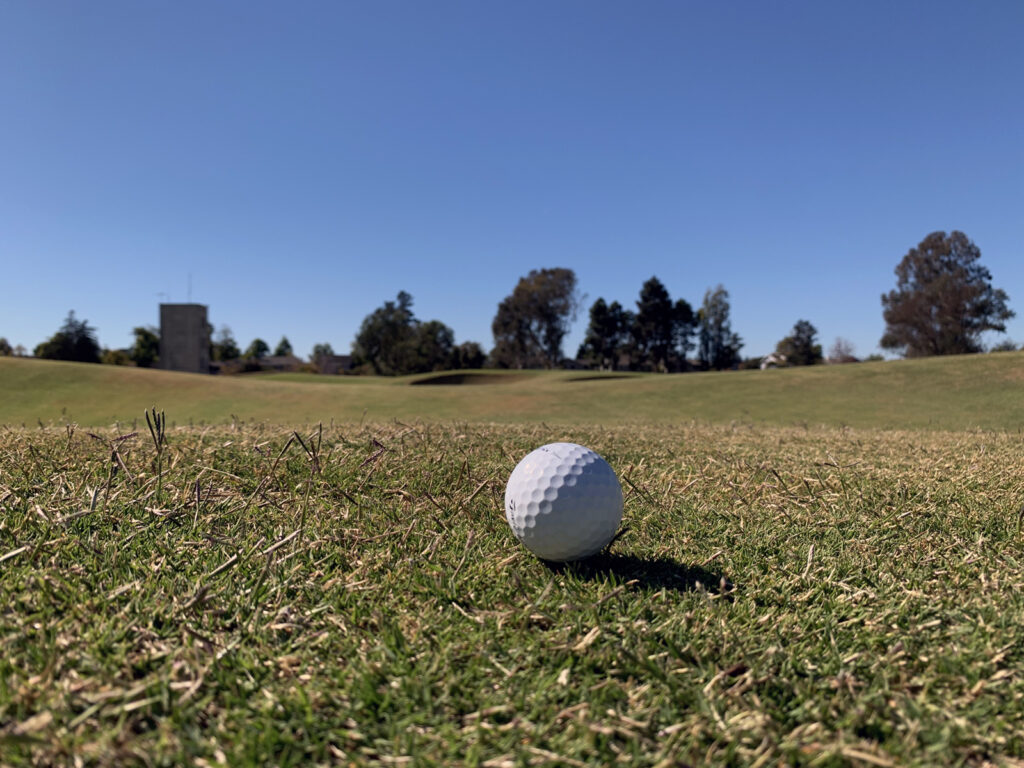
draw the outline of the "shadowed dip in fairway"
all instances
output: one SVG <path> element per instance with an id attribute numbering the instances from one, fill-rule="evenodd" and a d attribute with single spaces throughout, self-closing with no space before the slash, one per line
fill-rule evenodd
<path id="1" fill-rule="evenodd" d="M 632 378 L 630 376 L 619 374 L 608 374 L 606 375 L 598 374 L 596 375 L 583 375 L 568 378 L 564 381 L 572 383 L 577 382 L 604 381 Z"/>
<path id="2" fill-rule="evenodd" d="M 422 378 L 410 381 L 409 384 L 413 386 L 426 385 L 481 385 L 510 383 L 530 376 L 527 374 L 505 374 L 481 372 L 458 372 Z"/>

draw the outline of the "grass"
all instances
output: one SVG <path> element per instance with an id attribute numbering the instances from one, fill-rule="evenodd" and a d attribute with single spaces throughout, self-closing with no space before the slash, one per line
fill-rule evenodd
<path id="1" fill-rule="evenodd" d="M 300 432 L 258 424 L 167 429 L 160 461 L 151 435 L 56 427 L 3 429 L 0 444 L 0 751 L 3 764 L 288 765 L 757 765 L 1017 765 L 1024 754 L 1024 583 L 1021 436 L 1004 431 L 943 432 L 752 425 L 602 426 L 368 421 Z M 574 566 L 549 568 L 516 544 L 502 514 L 504 482 L 518 458 L 539 444 L 561 439 L 583 442 L 605 455 L 624 482 L 628 531 L 604 556 Z M 864 365 L 865 378 L 889 372 Z"/>
<path id="2" fill-rule="evenodd" d="M 0 424 L 28 425 L 70 422 L 89 426 L 132 425 L 153 402 L 165 407 L 172 424 L 222 424 L 237 420 L 296 424 L 423 419 L 446 421 L 627 425 L 697 421 L 714 423 L 747 422 L 782 425 L 820 425 L 908 429 L 1024 429 L 1024 353 L 997 354 L 785 370 L 667 375 L 596 376 L 587 372 L 511 372 L 472 376 L 455 385 L 409 386 L 428 377 L 396 378 L 324 377 L 297 374 L 215 377 L 118 367 L 0 358 Z"/>

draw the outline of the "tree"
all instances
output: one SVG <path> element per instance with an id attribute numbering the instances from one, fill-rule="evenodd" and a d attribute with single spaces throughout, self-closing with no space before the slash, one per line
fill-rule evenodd
<path id="1" fill-rule="evenodd" d="M 413 329 L 414 315 L 411 308 L 413 301 L 412 296 L 404 291 L 399 291 L 394 302 L 389 301 L 364 318 L 352 346 L 353 366 L 369 366 L 373 373 L 380 375 L 396 375 L 405 368 L 404 361 L 408 353 L 408 347 L 414 334 Z"/>
<path id="2" fill-rule="evenodd" d="M 692 346 L 691 338 L 694 331 L 694 313 L 689 303 L 682 298 L 673 303 L 666 288 L 657 277 L 652 277 L 642 285 L 637 305 L 637 312 L 629 314 L 629 339 L 626 346 L 631 368 L 665 372 L 686 370 L 688 353 Z"/>
<path id="3" fill-rule="evenodd" d="M 843 337 L 837 337 L 829 351 L 827 361 L 834 364 L 841 363 L 851 363 L 858 362 L 858 358 L 855 355 L 855 349 L 854 345 Z"/>
<path id="4" fill-rule="evenodd" d="M 562 342 L 576 316 L 580 299 L 576 291 L 576 275 L 570 268 L 551 268 L 531 271 L 527 276 L 520 278 L 512 293 L 499 304 L 492 326 L 495 344 L 491 354 L 495 365 L 506 368 L 554 368 L 562 361 Z"/>
<path id="5" fill-rule="evenodd" d="M 262 359 L 268 355 L 270 351 L 269 345 L 263 340 L 257 337 L 250 344 L 245 351 L 243 356 L 248 359 L 257 361 Z"/>
<path id="6" fill-rule="evenodd" d="M 692 339 L 696 329 L 697 316 L 688 302 L 683 299 L 678 299 L 673 307 L 674 323 L 674 344 L 679 356 L 679 370 L 685 371 L 688 367 L 688 353 L 694 346 Z"/>
<path id="7" fill-rule="evenodd" d="M 779 341 L 776 347 L 776 354 L 784 356 L 789 365 L 811 365 L 823 362 L 822 345 L 815 343 L 816 329 L 808 320 L 797 320 L 789 336 Z"/>
<path id="8" fill-rule="evenodd" d="M 704 369 L 724 370 L 731 368 L 740 362 L 739 351 L 743 345 L 739 336 L 732 332 L 729 317 L 730 306 L 728 300 L 728 293 L 721 284 L 713 291 L 709 288 L 705 294 L 703 304 L 698 313 L 697 320 L 699 328 L 699 358 Z"/>
<path id="9" fill-rule="evenodd" d="M 632 324 L 632 313 L 627 313 L 616 300 L 608 305 L 603 298 L 598 298 L 591 307 L 589 313 L 589 322 L 585 337 L 577 353 L 578 358 L 601 370 L 616 370 L 620 356 L 629 338 L 629 331 Z"/>
<path id="10" fill-rule="evenodd" d="M 669 370 L 670 358 L 675 346 L 676 336 L 675 310 L 666 287 L 655 277 L 651 277 L 641 288 L 632 332 L 639 364 L 649 370 L 664 371 Z"/>
<path id="11" fill-rule="evenodd" d="M 235 339 L 229 326 L 222 325 L 214 338 L 211 348 L 211 358 L 216 361 L 225 362 L 238 359 L 241 355 L 240 349 Z"/>
<path id="12" fill-rule="evenodd" d="M 478 369 L 483 367 L 487 357 L 482 348 L 477 342 L 467 341 L 455 347 L 453 351 L 452 360 L 452 367 L 456 369 Z"/>
<path id="13" fill-rule="evenodd" d="M 13 348 L 5 337 L 0 337 L 0 356 L 11 356 L 13 353 Z"/>
<path id="14" fill-rule="evenodd" d="M 454 346 L 454 332 L 437 319 L 421 323 L 412 312 L 413 297 L 405 291 L 400 291 L 394 302 L 388 301 L 364 319 L 352 346 L 353 366 L 366 368 L 379 375 L 398 375 L 444 369 L 452 364 Z"/>
<path id="15" fill-rule="evenodd" d="M 311 358 L 314 362 L 319 358 L 326 357 L 335 355 L 332 346 L 328 343 L 319 343 L 314 345 L 311 354 Z"/>
<path id="16" fill-rule="evenodd" d="M 594 367 L 613 371 L 624 356 L 630 369 L 641 369 L 667 372 L 685 370 L 687 355 L 692 346 L 691 338 L 694 331 L 694 313 L 689 303 L 682 299 L 673 303 L 666 288 L 657 277 L 652 277 L 642 285 L 635 313 L 624 309 L 616 301 L 609 305 L 601 297 L 591 306 L 590 320 L 584 340 L 576 356 Z"/>
<path id="17" fill-rule="evenodd" d="M 982 351 L 981 334 L 987 330 L 1005 332 L 1005 322 L 1016 314 L 1007 308 L 1008 295 L 1002 290 L 993 288 L 989 271 L 979 263 L 980 250 L 963 232 L 955 231 L 949 234 L 939 231 L 930 234 L 906 254 L 895 270 L 898 287 L 881 297 L 886 330 L 880 341 L 880 347 L 898 351 L 905 357 L 974 353 Z"/>
<path id="18" fill-rule="evenodd" d="M 288 340 L 286 336 L 283 336 L 275 348 L 273 354 L 280 357 L 289 356 L 293 356 L 293 349 L 291 344 Z"/>
<path id="19" fill-rule="evenodd" d="M 1016 342 L 1010 339 L 1006 339 L 994 345 L 988 350 L 990 353 L 1009 352 L 1017 351 L 1018 348 Z"/>
<path id="20" fill-rule="evenodd" d="M 132 359 L 129 350 L 121 349 L 103 349 L 101 355 L 101 363 L 107 365 L 131 366 L 136 364 Z"/>
<path id="21" fill-rule="evenodd" d="M 39 358 L 94 363 L 100 363 L 100 349 L 94 329 L 88 325 L 86 320 L 79 321 L 75 319 L 74 310 L 70 311 L 61 328 L 48 340 L 38 345 L 34 351 L 34 355 Z"/>
<path id="22" fill-rule="evenodd" d="M 158 329 L 151 327 L 140 327 L 133 328 L 135 340 L 128 354 L 130 359 L 139 367 L 152 367 L 158 362 L 160 341 Z"/>
<path id="23" fill-rule="evenodd" d="M 410 356 L 405 366 L 408 373 L 438 370 L 444 370 L 452 367 L 453 357 L 455 348 L 453 330 L 437 319 L 416 324 L 414 339 L 414 354 Z"/>

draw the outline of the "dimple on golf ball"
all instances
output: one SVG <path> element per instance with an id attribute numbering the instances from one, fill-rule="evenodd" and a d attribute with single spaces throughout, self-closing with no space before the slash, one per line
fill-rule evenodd
<path id="1" fill-rule="evenodd" d="M 622 490 L 614 470 L 599 454 L 581 445 L 561 442 L 545 445 L 529 453 L 514 469 L 507 483 L 505 498 L 506 517 L 516 537 L 540 559 L 559 562 L 573 561 L 598 553 L 613 539 L 620 524 L 623 510 Z"/>

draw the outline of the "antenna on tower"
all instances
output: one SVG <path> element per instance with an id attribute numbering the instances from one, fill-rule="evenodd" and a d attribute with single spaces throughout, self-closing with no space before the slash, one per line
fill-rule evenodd
<path id="1" fill-rule="evenodd" d="M 192 276 L 191 272 L 188 273 L 187 290 L 187 302 L 190 303 L 192 302 Z"/>

